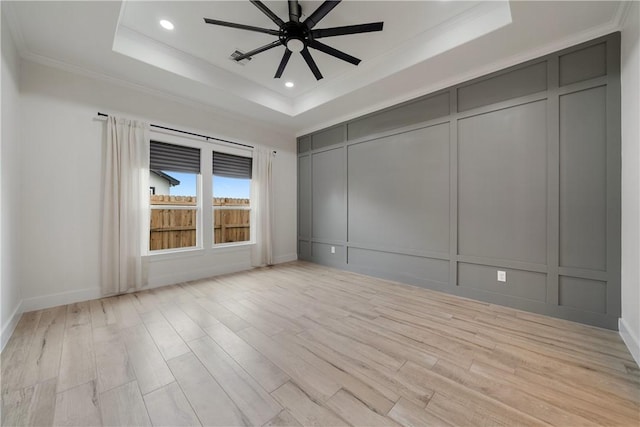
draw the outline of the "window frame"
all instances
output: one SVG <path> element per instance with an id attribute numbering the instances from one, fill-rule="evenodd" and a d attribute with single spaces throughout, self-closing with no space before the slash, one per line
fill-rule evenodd
<path id="1" fill-rule="evenodd" d="M 151 211 L 156 210 L 196 210 L 196 245 L 194 246 L 183 247 L 164 249 L 152 250 L 148 247 L 147 250 L 150 255 L 163 254 L 195 250 L 199 250 L 203 248 L 202 234 L 203 230 L 202 209 L 202 198 L 198 195 L 202 193 L 202 187 L 201 183 L 202 179 L 202 173 L 196 175 L 196 205 L 152 205 L 149 202 L 149 212 L 148 231 L 149 237 L 151 232 L 151 225 L 150 223 Z"/>
<path id="2" fill-rule="evenodd" d="M 179 134 L 151 129 L 150 134 L 150 139 L 159 142 L 196 148 L 200 150 L 200 172 L 197 176 L 196 191 L 196 246 L 181 248 L 164 249 L 151 251 L 148 242 L 142 254 L 158 261 L 165 259 L 169 259 L 202 255 L 203 252 L 245 250 L 241 247 L 247 247 L 255 244 L 254 238 L 255 220 L 254 212 L 250 212 L 250 239 L 246 241 L 215 244 L 214 239 L 213 173 L 212 158 L 214 151 L 245 157 L 253 158 L 253 149 L 238 147 L 215 141 L 202 139 Z M 149 200 L 147 207 L 148 217 L 145 223 L 147 237 L 150 238 L 150 223 L 151 205 Z M 154 205 L 154 207 L 169 209 L 182 208 L 192 210 L 193 206 L 167 205 Z M 204 203 L 207 193 L 211 202 L 211 209 L 207 209 Z M 247 209 L 251 210 L 253 205 L 253 194 L 249 194 L 250 205 Z M 209 179 L 204 178 L 209 175 Z"/>
<path id="3" fill-rule="evenodd" d="M 251 183 L 253 178 L 249 179 L 250 183 L 249 206 L 221 206 L 216 208 L 212 203 L 211 208 L 211 214 L 212 216 L 211 227 L 212 225 L 211 234 L 212 241 L 210 246 L 214 249 L 219 248 L 243 246 L 255 244 L 255 233 L 253 232 L 255 225 L 255 216 L 253 212 L 253 200 L 252 187 Z M 215 209 L 222 210 L 249 210 L 249 239 L 245 241 L 218 243 L 216 245 L 214 236 L 215 230 Z M 221 144 L 213 144 L 209 159 L 212 160 L 214 152 L 218 152 L 237 156 L 251 158 L 253 161 L 253 151 L 232 147 L 224 146 Z M 215 189 L 213 183 L 213 167 L 211 173 L 211 198 L 214 199 L 214 193 Z"/>
<path id="4" fill-rule="evenodd" d="M 150 140 L 163 143 L 200 149 L 200 171 L 196 176 L 196 205 L 151 205 L 149 200 L 148 213 L 149 219 L 146 221 L 147 235 L 150 241 L 151 227 L 151 214 L 152 210 L 170 209 L 171 210 L 196 210 L 196 245 L 194 246 L 167 249 L 151 250 L 148 243 L 146 249 L 147 255 L 153 257 L 161 255 L 178 254 L 200 251 L 204 248 L 203 235 L 204 228 L 203 213 L 203 201 L 202 197 L 203 191 L 203 161 L 204 147 L 197 141 L 174 135 L 169 135 L 152 131 Z"/>

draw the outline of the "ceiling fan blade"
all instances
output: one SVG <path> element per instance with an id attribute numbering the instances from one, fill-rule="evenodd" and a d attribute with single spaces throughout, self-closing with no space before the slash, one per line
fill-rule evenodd
<path id="1" fill-rule="evenodd" d="M 282 44 L 282 41 L 278 40 L 269 44 L 245 53 L 234 58 L 235 61 L 240 61 L 244 59 L 248 58 L 260 53 L 278 46 Z"/>
<path id="2" fill-rule="evenodd" d="M 337 36 L 355 34 L 370 32 L 382 31 L 383 27 L 383 22 L 378 22 L 374 23 L 362 24 L 346 26 L 312 30 L 311 33 L 314 38 L 319 38 Z"/>
<path id="3" fill-rule="evenodd" d="M 309 47 L 313 48 L 335 57 L 342 60 L 350 63 L 354 65 L 358 65 L 361 61 L 360 59 L 354 57 L 334 48 L 315 40 L 313 40 L 308 43 Z"/>
<path id="4" fill-rule="evenodd" d="M 278 36 L 280 31 L 275 30 L 257 27 L 241 24 L 234 23 L 206 18 L 203 20 L 208 24 L 223 26 L 233 28 L 251 31 L 264 33 Z"/>
<path id="5" fill-rule="evenodd" d="M 298 0 L 289 0 L 288 2 L 289 16 L 289 20 L 298 23 L 301 13 L 301 8 L 299 4 Z"/>
<path id="6" fill-rule="evenodd" d="M 289 49 L 285 49 L 285 52 L 279 65 L 275 75 L 274 78 L 279 78 L 281 77 L 288 62 L 290 58 L 292 53 Z"/>
<path id="7" fill-rule="evenodd" d="M 265 5 L 265 4 L 258 0 L 250 0 L 251 3 L 259 9 L 275 23 L 278 27 L 282 27 L 284 25 L 284 21 L 281 19 Z"/>
<path id="8" fill-rule="evenodd" d="M 311 55 L 306 47 L 301 51 L 301 54 L 307 64 L 313 73 L 316 79 L 319 80 L 323 78 L 322 74 L 321 73 Z"/>
<path id="9" fill-rule="evenodd" d="M 304 23 L 309 30 L 311 29 L 322 19 L 334 8 L 340 3 L 340 0 L 327 0 L 320 5 L 310 16 L 305 19 Z"/>

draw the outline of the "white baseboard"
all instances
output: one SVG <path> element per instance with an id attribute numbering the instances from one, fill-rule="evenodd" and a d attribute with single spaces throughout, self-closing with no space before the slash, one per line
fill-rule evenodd
<path id="1" fill-rule="evenodd" d="M 298 253 L 293 253 L 291 254 L 287 254 L 274 257 L 273 261 L 275 265 L 276 264 L 284 263 L 294 261 L 298 259 L 297 254 Z"/>
<path id="2" fill-rule="evenodd" d="M 79 290 L 41 296 L 24 299 L 22 302 L 23 310 L 25 312 L 37 310 L 68 304 L 100 298 L 101 296 L 100 289 L 96 287 L 97 288 L 88 288 Z"/>
<path id="3" fill-rule="evenodd" d="M 101 298 L 100 289 L 96 288 L 91 288 L 23 299 L 13 313 L 9 322 L 3 326 L 0 339 L 0 351 L 3 349 L 11 336 L 19 320 L 22 313 L 37 310 L 44 309 L 67 304 Z M 176 273 L 164 275 L 152 278 L 149 285 L 143 289 L 149 289 L 164 286 L 226 274 L 247 270 L 252 268 L 248 260 L 243 262 L 194 270 L 190 269 Z M 297 260 L 297 253 L 278 256 L 273 261 L 277 264 Z"/>
<path id="4" fill-rule="evenodd" d="M 196 280 L 219 275 L 232 273 L 251 269 L 251 265 L 247 260 L 239 263 L 228 264 L 221 266 L 209 267 L 201 269 L 187 269 L 176 273 L 168 274 L 150 278 L 150 284 L 142 289 L 147 289 L 181 283 L 187 281 Z M 100 288 L 97 287 L 41 296 L 24 299 L 21 304 L 23 312 L 49 308 L 61 305 L 101 298 Z M 284 260 L 289 261 L 288 256 Z"/>
<path id="5" fill-rule="evenodd" d="M 639 338 L 634 336 L 631 331 L 626 322 L 624 318 L 619 318 L 619 333 L 630 352 L 636 362 L 640 367 L 640 342 Z"/>
<path id="6" fill-rule="evenodd" d="M 17 306 L 10 318 L 7 324 L 3 325 L 0 337 L 0 353 L 4 348 L 14 331 L 23 312 L 23 305 L 22 300 Z"/>

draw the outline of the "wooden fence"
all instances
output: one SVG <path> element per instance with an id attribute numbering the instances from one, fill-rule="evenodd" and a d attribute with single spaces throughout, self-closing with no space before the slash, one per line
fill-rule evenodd
<path id="1" fill-rule="evenodd" d="M 151 195 L 151 205 L 180 206 L 179 210 L 168 207 L 161 209 L 151 209 L 150 222 L 150 250 L 157 250 L 196 246 L 196 212 L 197 201 L 196 197 L 184 196 Z M 213 198 L 212 203 L 214 210 L 214 244 L 246 241 L 250 240 L 250 210 L 245 208 L 250 206 L 250 199 L 220 198 Z"/>

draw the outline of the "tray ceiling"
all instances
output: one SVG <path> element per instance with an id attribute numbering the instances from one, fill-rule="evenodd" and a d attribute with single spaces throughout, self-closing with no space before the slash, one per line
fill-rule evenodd
<path id="1" fill-rule="evenodd" d="M 280 80 L 273 77 L 285 48 L 278 47 L 256 55 L 245 65 L 228 59 L 235 50 L 246 52 L 276 40 L 276 36 L 205 24 L 203 17 L 271 29 L 278 29 L 261 11 L 248 1 L 184 2 L 141 2 L 125 1 L 122 6 L 114 41 L 114 50 L 163 69 L 194 79 L 203 76 L 202 83 L 216 85 L 239 96 L 292 116 L 329 101 L 487 33 L 511 22 L 508 2 L 378 1 L 343 1 L 315 27 L 325 28 L 380 21 L 384 21 L 384 30 L 380 32 L 334 37 L 323 39 L 324 43 L 362 59 L 361 64 L 355 66 L 315 50 L 310 51 L 325 78 L 317 81 L 299 54 L 294 54 Z M 268 8 L 285 20 L 288 14 L 286 1 L 265 1 Z M 301 1 L 302 18 L 313 12 L 323 2 L 317 1 Z M 171 32 L 159 25 L 162 18 L 171 21 L 175 27 Z M 293 88 L 284 87 L 287 81 L 295 83 Z"/>
<path id="2" fill-rule="evenodd" d="M 380 32 L 325 38 L 323 42 L 361 59 L 361 64 L 354 66 L 318 51 L 310 50 L 325 78 L 317 82 L 299 54 L 294 54 L 281 79 L 272 78 L 285 48 L 279 47 L 257 55 L 245 66 L 227 59 L 235 49 L 247 51 L 273 41 L 275 36 L 204 24 L 203 17 L 275 29 L 275 25 L 249 1 L 231 1 L 3 1 L 2 6 L 21 56 L 26 59 L 180 99 L 217 111 L 223 110 L 300 134 L 431 92 L 619 29 L 627 3 L 610 1 L 561 2 L 527 1 L 343 1 L 317 25 L 321 28 L 384 21 L 384 30 Z M 265 1 L 268 7 L 286 21 L 288 4 L 283 1 Z M 321 2 L 302 0 L 302 15 L 311 14 Z M 170 20 L 176 28 L 168 32 L 158 24 L 161 19 Z M 295 82 L 293 89 L 284 87 L 286 81 Z"/>

